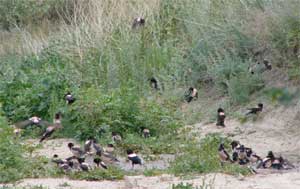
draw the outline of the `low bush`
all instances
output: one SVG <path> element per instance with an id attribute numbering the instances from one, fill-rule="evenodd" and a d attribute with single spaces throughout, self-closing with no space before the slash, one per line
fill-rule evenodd
<path id="1" fill-rule="evenodd" d="M 251 94 L 256 91 L 264 87 L 264 83 L 262 78 L 260 74 L 251 74 L 248 69 L 249 65 L 251 65 L 251 62 L 246 62 L 239 58 L 234 58 L 225 56 L 225 58 L 218 63 L 215 67 L 211 69 L 211 73 L 215 76 L 214 77 L 215 82 L 221 90 L 222 88 L 224 93 L 229 95 L 231 102 L 235 104 L 240 104 L 249 101 Z"/>
<path id="2" fill-rule="evenodd" d="M 0 162 L 0 183 L 12 181 L 15 181 L 23 177 L 23 172 L 25 171 L 25 167 L 27 163 L 27 161 L 23 158 L 23 154 L 24 152 L 22 149 L 21 145 L 18 144 L 18 141 L 13 138 L 12 134 L 12 130 L 8 125 L 5 119 L 1 116 L 0 119 L 0 156 L 1 157 Z"/>
<path id="3" fill-rule="evenodd" d="M 133 134 L 141 136 L 141 128 L 144 127 L 150 130 L 152 136 L 157 136 L 169 133 L 174 129 L 180 126 L 170 112 L 157 104 L 153 101 L 149 101 L 145 100 L 135 93 L 135 89 L 125 88 L 113 90 L 109 92 L 100 89 L 90 88 L 80 90 L 78 95 L 80 99 L 68 110 L 65 117 L 69 120 L 69 125 L 64 128 L 65 132 L 72 130 L 72 132 L 77 139 L 84 140 L 92 136 L 98 138 L 110 138 L 112 130 L 120 134 L 124 137 L 128 134 Z"/>

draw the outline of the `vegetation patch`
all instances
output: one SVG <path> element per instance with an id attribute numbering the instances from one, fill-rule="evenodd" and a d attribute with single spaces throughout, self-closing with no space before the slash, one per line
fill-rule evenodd
<path id="1" fill-rule="evenodd" d="M 114 167 L 109 167 L 107 170 L 97 169 L 92 170 L 88 172 L 79 172 L 71 173 L 67 176 L 72 179 L 81 180 L 95 181 L 104 180 L 119 180 L 124 178 L 125 172 L 118 168 Z"/>

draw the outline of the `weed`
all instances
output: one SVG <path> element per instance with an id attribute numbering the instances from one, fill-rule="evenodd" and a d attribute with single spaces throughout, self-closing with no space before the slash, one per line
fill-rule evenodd
<path id="1" fill-rule="evenodd" d="M 172 189 L 198 189 L 192 186 L 194 185 L 188 183 L 184 184 L 185 183 L 180 183 L 176 185 L 174 184 L 172 185 Z"/>
<path id="2" fill-rule="evenodd" d="M 91 181 L 104 180 L 119 180 L 123 178 L 124 176 L 124 172 L 118 168 L 114 167 L 109 167 L 107 170 L 97 169 L 87 172 L 77 172 L 69 174 L 69 177 L 72 179 L 87 180 Z"/>
<path id="3" fill-rule="evenodd" d="M 164 170 L 154 169 L 146 169 L 143 174 L 146 176 L 157 176 L 162 175 L 165 171 Z"/>

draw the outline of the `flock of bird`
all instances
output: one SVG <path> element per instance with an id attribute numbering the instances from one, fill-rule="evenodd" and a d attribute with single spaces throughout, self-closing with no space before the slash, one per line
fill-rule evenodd
<path id="1" fill-rule="evenodd" d="M 65 172 L 88 171 L 95 169 L 106 169 L 109 167 L 106 165 L 120 162 L 114 155 L 114 145 L 108 144 L 106 148 L 101 147 L 101 145 L 93 138 L 91 138 L 85 142 L 83 148 L 79 146 L 74 145 L 74 143 L 68 143 L 67 146 L 72 154 L 72 156 L 68 158 L 64 159 L 59 158 L 57 154 L 54 154 L 52 161 L 61 169 Z M 142 165 L 142 161 L 140 157 L 135 154 L 132 150 L 128 149 L 127 151 L 127 155 L 132 164 L 132 170 L 134 167 L 134 165 Z M 122 139 L 118 134 L 112 137 L 116 137 L 120 140 Z"/>
<path id="2" fill-rule="evenodd" d="M 231 147 L 232 155 L 230 156 L 228 152 L 226 150 L 223 143 L 220 144 L 218 150 L 221 163 L 222 167 L 226 162 L 232 163 L 236 163 L 240 165 L 246 165 L 250 164 L 249 168 L 250 168 L 255 174 L 257 169 L 262 168 L 266 169 L 270 168 L 277 169 L 288 169 L 294 167 L 286 160 L 284 160 L 281 156 L 276 158 L 272 151 L 269 151 L 266 157 L 262 158 L 255 153 L 252 149 L 240 144 L 240 142 L 236 141 L 232 141 L 230 145 L 231 145 Z"/>
<path id="3" fill-rule="evenodd" d="M 250 164 L 253 166 L 250 166 L 251 170 L 255 173 L 256 173 L 255 169 L 262 168 L 287 169 L 291 168 L 294 166 L 287 162 L 289 161 L 283 159 L 280 155 L 280 157 L 275 157 L 272 151 L 269 151 L 266 157 L 262 158 L 255 153 L 251 148 L 246 147 L 243 145 L 238 141 L 235 141 L 231 142 L 231 149 L 232 153 L 231 157 L 227 151 L 226 151 L 223 143 L 220 144 L 218 149 L 219 155 L 221 161 L 221 165 L 222 165 L 226 162 L 234 163 L 238 163 L 240 165 L 245 165 Z M 225 127 L 224 120 L 225 122 L 225 113 L 223 109 L 219 108 L 217 111 L 217 121 L 216 125 L 218 126 Z M 250 108 L 249 108 L 247 114 L 246 112 L 246 116 L 253 114 L 256 115 L 263 111 L 263 105 L 264 104 L 260 103 L 256 106 L 258 107 Z"/>

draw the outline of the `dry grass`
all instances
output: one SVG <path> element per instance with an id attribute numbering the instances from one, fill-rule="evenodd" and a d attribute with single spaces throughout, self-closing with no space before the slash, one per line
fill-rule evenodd
<path id="1" fill-rule="evenodd" d="M 70 12 L 65 12 L 58 21 L 54 23 L 46 20 L 41 25 L 35 26 L 31 25 L 26 27 L 20 28 L 18 27 L 9 32 L 5 31 L 0 31 L 0 55 L 4 55 L 10 53 L 25 54 L 32 53 L 36 54 L 45 47 L 47 47 L 52 39 L 62 39 L 71 43 L 80 57 L 85 47 L 97 47 L 105 42 L 107 38 L 111 38 L 111 34 L 118 26 L 130 30 L 133 19 L 139 16 L 145 17 L 150 23 L 155 11 L 158 10 L 161 0 L 153 0 L 149 1 L 139 0 L 121 0 L 117 1 L 105 0 L 89 0 L 91 1 L 83 0 L 81 1 L 73 1 L 71 6 L 72 8 L 72 17 Z"/>

